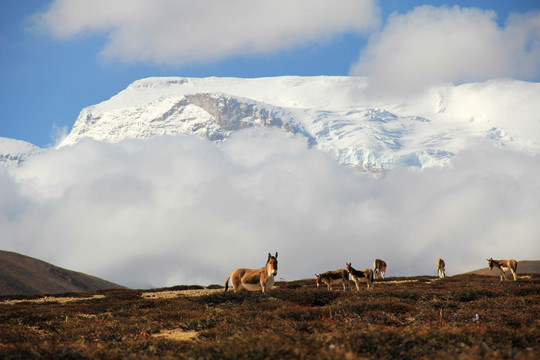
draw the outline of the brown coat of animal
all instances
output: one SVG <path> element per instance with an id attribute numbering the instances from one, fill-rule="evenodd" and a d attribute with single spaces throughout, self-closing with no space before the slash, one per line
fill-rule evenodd
<path id="1" fill-rule="evenodd" d="M 498 268 L 500 272 L 500 280 L 502 281 L 506 280 L 506 274 L 504 270 L 509 269 L 513 275 L 514 281 L 517 281 L 517 275 L 516 273 L 518 264 L 516 260 L 512 259 L 508 260 L 494 260 L 492 258 L 488 259 L 487 258 L 489 269 L 491 270 L 494 266 Z"/>
<path id="2" fill-rule="evenodd" d="M 436 263 L 437 269 L 438 269 L 439 277 L 440 278 L 444 278 L 445 276 L 445 263 L 443 259 L 439 258 Z"/>
<path id="3" fill-rule="evenodd" d="M 229 278 L 235 292 L 243 288 L 252 291 L 257 291 L 262 290 L 263 294 L 267 289 L 271 289 L 274 283 L 274 279 L 277 274 L 278 264 L 277 258 L 278 254 L 277 252 L 273 257 L 269 252 L 266 266 L 260 269 L 250 269 L 240 268 L 233 271 L 226 281 L 225 286 L 225 291 L 229 290 L 228 289 Z"/>
<path id="4" fill-rule="evenodd" d="M 344 290 L 346 290 L 346 286 L 349 282 L 349 274 L 347 270 L 343 269 L 338 270 L 330 271 L 320 274 L 315 274 L 317 287 L 319 287 L 321 283 L 326 283 L 328 290 L 332 290 L 332 284 L 342 283 Z"/>
<path id="5" fill-rule="evenodd" d="M 373 269 L 375 277 L 376 278 L 380 278 L 384 279 L 387 266 L 387 265 L 385 261 L 380 259 L 376 259 L 374 262 Z"/>

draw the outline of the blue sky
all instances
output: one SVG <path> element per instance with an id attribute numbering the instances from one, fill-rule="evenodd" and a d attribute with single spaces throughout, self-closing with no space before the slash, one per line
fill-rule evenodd
<path id="1" fill-rule="evenodd" d="M 42 147 L 52 146 L 62 131 L 69 131 L 81 109 L 108 99 L 137 79 L 152 76 L 186 76 L 195 77 L 218 76 L 253 77 L 288 75 L 361 75 L 370 77 L 385 90 L 414 91 L 439 82 L 455 82 L 484 81 L 491 78 L 508 77 L 530 81 L 540 81 L 540 6 L 537 0 L 492 1 L 371 1 L 346 0 L 336 1 L 273 1 L 270 6 L 261 1 L 190 1 L 98 0 L 90 2 L 71 0 L 0 0 L 0 106 L 1 110 L 0 136 L 27 141 Z"/>

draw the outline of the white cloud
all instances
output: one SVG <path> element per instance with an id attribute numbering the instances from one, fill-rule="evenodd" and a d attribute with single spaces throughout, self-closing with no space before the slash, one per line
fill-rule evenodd
<path id="1" fill-rule="evenodd" d="M 373 34 L 367 47 L 361 51 L 359 61 L 351 67 L 351 75 L 369 75 L 372 79 L 372 84 L 379 87 L 379 91 L 387 93 L 404 93 L 420 90 L 427 86 L 448 82 L 460 83 L 502 77 L 512 77 L 526 80 L 540 76 L 540 12 L 510 15 L 503 28 L 498 26 L 495 12 L 471 8 L 450 7 L 436 7 L 425 5 L 416 8 L 405 14 L 394 14 L 389 17 L 385 26 L 380 33 Z"/>
<path id="2" fill-rule="evenodd" d="M 0 170 L 0 229 L 4 249 L 20 252 L 68 268 L 94 275 L 132 287 L 154 287 L 181 284 L 222 284 L 235 267 L 263 267 L 268 252 L 279 252 L 280 265 L 278 277 L 289 280 L 312 277 L 313 273 L 343 267 L 348 260 L 359 268 L 369 267 L 376 256 L 389 262 L 388 275 L 436 274 L 435 261 L 440 256 L 446 260 L 449 275 L 486 266 L 485 259 L 491 257 L 524 259 L 537 258 L 540 253 L 540 164 L 536 158 L 479 144 L 469 151 L 457 155 L 455 168 L 412 172 L 401 169 L 390 171 L 381 180 L 374 180 L 351 168 L 341 167 L 327 154 L 307 148 L 305 139 L 283 135 L 280 131 L 250 129 L 237 134 L 220 146 L 194 137 L 163 137 L 110 144 L 87 140 L 73 146 L 47 152 L 10 171 Z"/>
<path id="3" fill-rule="evenodd" d="M 46 12 L 35 15 L 32 20 L 35 26 L 60 39 L 65 39 L 86 33 L 108 33 L 109 40 L 102 53 L 107 57 L 130 62 L 147 61 L 175 65 L 201 61 L 219 60 L 234 55 L 270 52 L 287 49 L 310 42 L 327 40 L 344 32 L 367 32 L 378 25 L 378 8 L 373 0 L 340 0 L 329 2 L 325 0 L 277 0 L 273 1 L 235 0 L 226 1 L 214 0 L 197 1 L 181 0 L 98 0 L 85 2 L 74 0 L 55 0 Z"/>

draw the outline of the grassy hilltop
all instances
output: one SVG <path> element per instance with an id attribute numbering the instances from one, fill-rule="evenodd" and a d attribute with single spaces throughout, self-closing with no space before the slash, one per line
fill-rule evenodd
<path id="1" fill-rule="evenodd" d="M 0 298 L 0 359 L 78 359 L 89 358 L 112 359 L 185 359 L 264 359 L 322 359 L 407 358 L 474 359 L 540 359 L 540 274 L 521 275 L 518 282 L 508 281 L 502 283 L 494 277 L 465 274 L 439 280 L 433 277 L 391 278 L 375 282 L 374 290 L 349 291 L 316 289 L 313 279 L 280 283 L 268 294 L 203 289 L 196 286 L 151 290 L 105 290 L 48 297 L 38 296 L 5 296 Z"/>

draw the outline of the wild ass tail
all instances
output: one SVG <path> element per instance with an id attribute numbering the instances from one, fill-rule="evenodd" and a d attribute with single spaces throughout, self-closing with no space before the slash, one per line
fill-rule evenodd
<path id="1" fill-rule="evenodd" d="M 229 276 L 226 281 L 225 286 L 225 290 L 223 291 L 227 291 L 228 289 L 228 285 L 230 277 L 231 276 Z"/>

